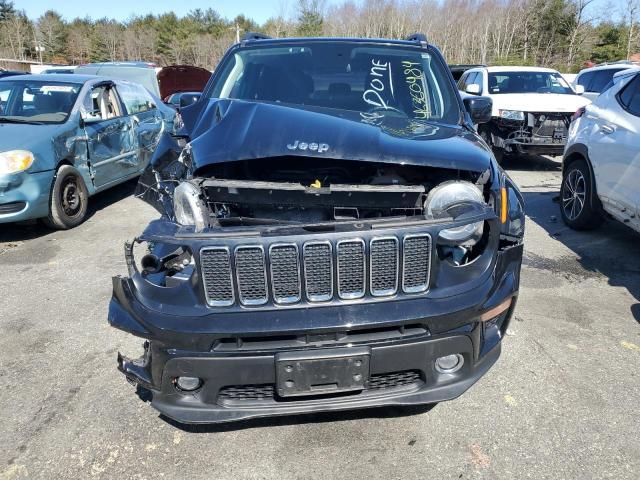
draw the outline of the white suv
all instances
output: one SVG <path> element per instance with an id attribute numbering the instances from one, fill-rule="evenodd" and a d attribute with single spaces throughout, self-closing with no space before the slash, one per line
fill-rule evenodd
<path id="1" fill-rule="evenodd" d="M 581 85 L 584 89 L 584 96 L 590 100 L 594 100 L 604 91 L 608 89 L 611 85 L 614 75 L 626 69 L 637 67 L 636 63 L 624 61 L 599 65 L 581 70 L 578 74 L 574 81 L 574 85 Z"/>
<path id="2" fill-rule="evenodd" d="M 563 179 L 561 187 L 561 215 L 567 225 L 575 229 L 589 229 L 597 227 L 601 223 L 603 211 L 640 233 L 640 72 L 634 69 L 616 74 L 612 86 L 601 94 L 593 103 L 576 112 L 569 130 L 569 136 L 563 159 Z"/>
<path id="3" fill-rule="evenodd" d="M 463 74 L 458 83 L 458 88 L 465 94 L 489 96 L 493 103 L 491 121 L 478 127 L 478 132 L 493 150 L 498 162 L 505 153 L 561 155 L 566 144 L 567 132 L 573 113 L 590 102 L 581 96 L 582 86 L 575 91 L 558 72 L 552 69 L 535 67 L 482 67 L 470 69 Z"/>

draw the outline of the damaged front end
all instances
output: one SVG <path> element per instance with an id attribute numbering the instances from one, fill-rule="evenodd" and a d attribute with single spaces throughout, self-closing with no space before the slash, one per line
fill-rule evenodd
<path id="1" fill-rule="evenodd" d="M 138 187 L 138 195 L 163 214 L 125 248 L 129 277 L 116 277 L 109 315 L 111 325 L 146 339 L 143 356 L 134 360 L 118 355 L 118 367 L 131 382 L 150 392 L 153 407 L 181 422 L 215 422 L 270 415 L 382 405 L 428 403 L 456 397 L 476 381 L 495 361 L 517 298 L 524 226 L 522 197 L 508 178 L 492 162 L 474 170 L 452 169 L 445 166 L 308 156 L 281 155 L 199 165 L 194 145 L 167 135 Z M 357 362 L 367 361 L 362 382 L 341 378 L 330 385 L 299 385 L 301 377 L 284 379 L 287 358 L 304 363 L 320 355 L 340 355 L 357 347 Z M 451 372 L 433 363 L 442 358 L 458 360 Z"/>
<path id="2" fill-rule="evenodd" d="M 522 154 L 538 154 L 561 155 L 567 140 L 568 130 L 572 117 L 572 113 L 550 112 L 527 112 L 511 110 L 500 110 L 500 116 L 494 118 L 488 125 L 493 146 L 502 149 L 507 153 Z"/>

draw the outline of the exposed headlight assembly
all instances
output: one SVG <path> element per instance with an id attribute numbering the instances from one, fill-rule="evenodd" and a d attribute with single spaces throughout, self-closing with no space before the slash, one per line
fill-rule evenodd
<path id="1" fill-rule="evenodd" d="M 198 187 L 189 182 L 181 182 L 174 190 L 173 200 L 174 206 L 174 212 L 176 221 L 182 225 L 188 226 L 195 225 L 195 231 L 202 231 L 208 224 L 208 215 L 206 206 L 200 197 L 201 193 Z"/>
<path id="2" fill-rule="evenodd" d="M 520 121 L 524 121 L 525 117 L 524 113 L 523 111 L 509 110 L 499 110 L 499 116 L 504 119 L 509 120 Z"/>
<path id="3" fill-rule="evenodd" d="M 24 150 L 10 150 L 12 151 L 0 152 L 0 174 L 9 174 L 16 173 L 27 170 L 34 162 L 34 157 L 31 151 Z"/>
<path id="4" fill-rule="evenodd" d="M 464 181 L 444 182 L 430 191 L 425 202 L 425 212 L 428 217 L 436 219 L 450 217 L 455 218 L 470 207 L 482 207 L 484 200 L 481 192 L 474 184 Z M 444 240 L 457 245 L 472 246 L 482 237 L 484 222 L 479 221 L 440 231 L 439 237 Z"/>

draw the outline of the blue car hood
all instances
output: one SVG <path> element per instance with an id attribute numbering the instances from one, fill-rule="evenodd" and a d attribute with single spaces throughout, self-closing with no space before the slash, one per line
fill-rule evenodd
<path id="1" fill-rule="evenodd" d="M 200 106 L 201 114 L 190 117 L 190 112 L 184 111 L 185 124 L 189 134 L 195 171 L 209 165 L 232 161 L 294 155 L 374 162 L 397 163 L 484 172 L 491 164 L 491 154 L 475 134 L 461 126 L 439 124 L 379 113 L 365 114 L 350 111 L 234 100 L 211 100 Z M 327 146 L 326 150 L 299 148 L 301 143 Z"/>
<path id="2" fill-rule="evenodd" d="M 40 125 L 0 123 L 0 151 L 19 150 L 28 150 L 34 154 L 34 163 L 28 171 L 34 172 L 55 169 L 58 161 L 68 157 L 68 146 L 74 143 L 69 141 L 79 134 L 75 121 L 72 127 L 70 120 L 62 124 L 50 124 Z"/>

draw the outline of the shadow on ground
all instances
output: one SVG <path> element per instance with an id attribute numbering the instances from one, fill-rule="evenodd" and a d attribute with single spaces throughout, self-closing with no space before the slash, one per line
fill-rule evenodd
<path id="1" fill-rule="evenodd" d="M 547 157 L 536 155 L 523 155 L 519 156 L 513 155 L 509 155 L 504 157 L 501 163 L 502 168 L 506 170 L 529 171 L 550 171 L 557 172 L 561 171 L 561 162 L 555 161 Z"/>
<path id="2" fill-rule="evenodd" d="M 54 232 L 36 220 L 16 223 L 0 224 L 0 242 L 12 242 L 28 240 L 48 235 Z M 98 212 L 132 195 L 137 184 L 137 178 L 113 187 L 90 197 L 87 214 L 86 221 Z"/>
<path id="3" fill-rule="evenodd" d="M 336 412 L 327 412 L 259 418 L 219 424 L 183 424 L 163 415 L 159 417 L 169 424 L 183 431 L 191 433 L 215 433 L 235 431 L 248 429 L 309 424 L 328 423 L 367 419 L 380 419 L 399 418 L 427 413 L 433 409 L 437 404 L 428 404 L 428 405 L 381 407 L 358 410 L 352 410 Z"/>
<path id="4" fill-rule="evenodd" d="M 631 308 L 632 317 L 640 324 L 640 251 L 638 247 L 640 235 L 616 221 L 606 220 L 598 229 L 591 231 L 575 231 L 568 228 L 561 220 L 559 206 L 557 202 L 557 192 L 543 191 L 524 191 L 523 195 L 525 200 L 527 214 L 531 220 L 541 227 L 552 237 L 566 246 L 574 253 L 575 257 L 555 259 L 549 258 L 535 258 L 530 254 L 526 254 L 523 263 L 527 266 L 583 278 L 598 276 L 606 277 L 609 285 L 626 288 L 636 301 Z"/>

